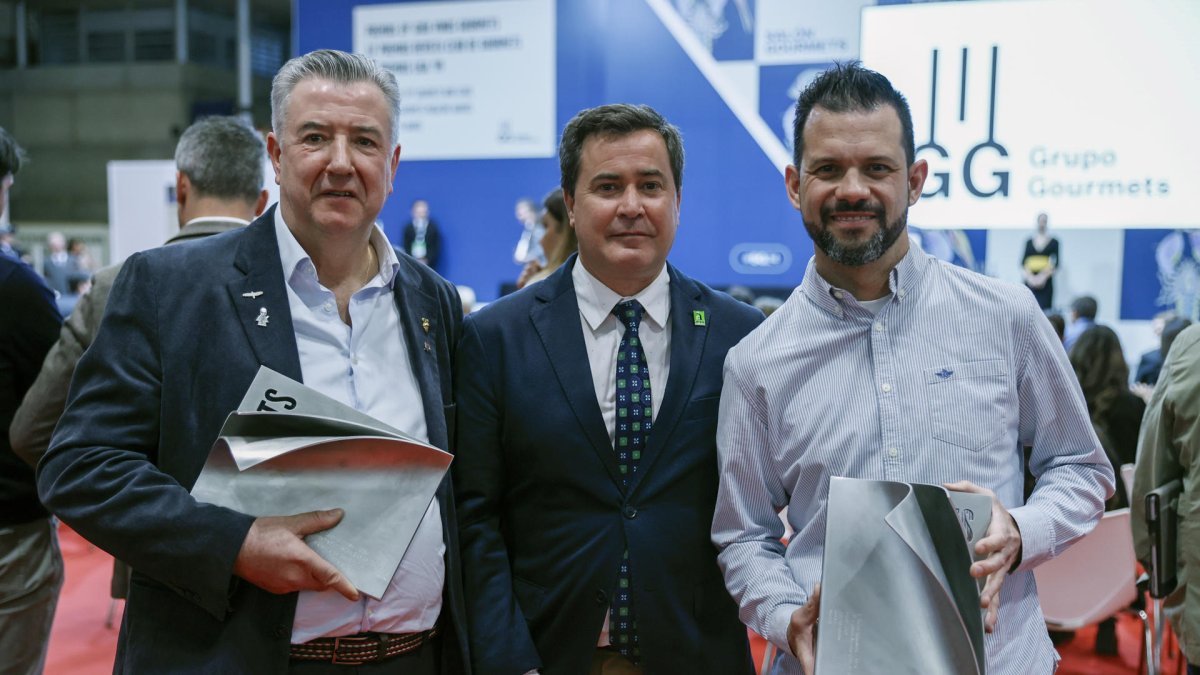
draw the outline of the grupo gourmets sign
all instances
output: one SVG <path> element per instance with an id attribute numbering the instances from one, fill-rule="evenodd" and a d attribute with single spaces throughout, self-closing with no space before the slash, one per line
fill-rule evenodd
<path id="1" fill-rule="evenodd" d="M 1200 70 L 1200 50 L 1186 48 L 1188 36 L 1200 29 L 1200 4 L 1184 0 L 1129 3 L 1110 0 L 1015 0 L 1007 1 L 874 7 L 863 9 L 860 57 L 866 66 L 884 73 L 907 98 L 913 115 L 917 157 L 929 163 L 929 177 L 911 220 L 925 227 L 967 228 L 1030 227 L 1037 212 L 1051 212 L 1055 227 L 1189 227 L 1198 222 L 1184 198 L 1200 181 L 1200 170 L 1187 149 L 1200 147 L 1200 89 L 1186 86 Z"/>

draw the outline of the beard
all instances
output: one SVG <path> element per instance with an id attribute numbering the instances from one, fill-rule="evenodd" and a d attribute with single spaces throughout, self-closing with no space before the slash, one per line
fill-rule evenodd
<path id="1" fill-rule="evenodd" d="M 820 223 L 811 225 L 806 224 L 806 228 L 815 245 L 819 248 L 835 263 L 852 267 L 859 267 L 876 261 L 894 244 L 905 230 L 907 222 L 907 208 L 890 225 L 886 219 L 886 213 L 882 206 L 870 206 L 862 204 L 852 205 L 846 202 L 840 202 L 833 207 L 822 207 L 820 215 L 821 219 Z M 830 225 L 835 211 L 866 211 L 874 214 L 879 224 L 877 231 L 865 240 L 858 242 L 842 242 L 836 238 Z"/>

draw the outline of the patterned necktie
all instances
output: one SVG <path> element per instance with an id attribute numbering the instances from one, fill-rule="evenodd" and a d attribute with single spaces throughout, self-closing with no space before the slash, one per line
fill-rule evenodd
<path id="1" fill-rule="evenodd" d="M 635 473 L 652 428 L 652 403 L 649 375 L 642 345 L 639 336 L 639 327 L 643 312 L 642 306 L 635 299 L 616 304 L 612 312 L 626 328 L 618 349 L 616 364 L 616 421 L 614 444 L 623 487 L 628 488 L 631 478 Z M 631 577 L 627 549 L 619 566 L 618 588 L 613 598 L 610 621 L 610 641 L 621 654 L 636 664 L 640 657 L 636 623 L 631 598 Z"/>

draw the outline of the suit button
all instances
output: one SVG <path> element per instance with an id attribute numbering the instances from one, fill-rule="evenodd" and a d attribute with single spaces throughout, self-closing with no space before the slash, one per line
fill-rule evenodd
<path id="1" fill-rule="evenodd" d="M 608 606 L 608 600 L 606 592 L 603 590 L 597 590 L 595 598 L 598 605 L 604 606 Z"/>
<path id="2" fill-rule="evenodd" d="M 636 518 L 637 514 L 637 510 L 634 506 L 630 505 L 626 505 L 623 510 L 623 515 L 628 519 L 632 519 Z"/>
<path id="3" fill-rule="evenodd" d="M 282 624 L 277 624 L 274 628 L 273 633 L 275 638 L 282 638 L 288 636 L 289 632 L 286 626 Z"/>

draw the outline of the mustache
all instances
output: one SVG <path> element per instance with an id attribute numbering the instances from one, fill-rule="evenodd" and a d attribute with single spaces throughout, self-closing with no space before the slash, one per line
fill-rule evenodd
<path id="1" fill-rule="evenodd" d="M 886 211 L 882 204 L 873 203 L 863 200 L 853 203 L 843 200 L 839 200 L 832 206 L 822 206 L 820 212 L 822 219 L 827 221 L 832 218 L 833 213 L 841 211 L 850 211 L 867 212 L 871 213 L 883 224 L 886 218 Z"/>

